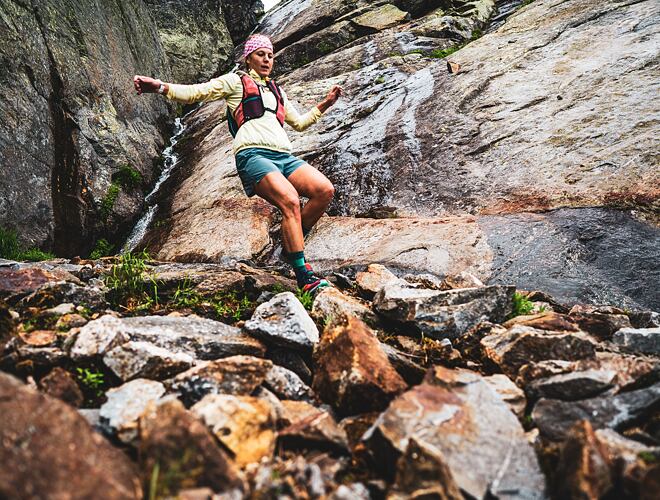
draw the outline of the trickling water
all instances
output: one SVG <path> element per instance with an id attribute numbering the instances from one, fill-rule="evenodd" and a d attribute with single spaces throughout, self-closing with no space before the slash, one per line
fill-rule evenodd
<path id="1" fill-rule="evenodd" d="M 148 207 L 131 232 L 122 248 L 121 253 L 129 252 L 135 249 L 141 241 L 146 233 L 149 226 L 150 225 L 157 210 L 157 204 L 149 204 L 162 184 L 168 179 L 178 162 L 178 155 L 174 152 L 174 148 L 185 129 L 181 119 L 177 118 L 174 125 L 174 133 L 167 148 L 163 151 L 162 155 L 164 159 L 164 167 L 158 179 L 153 188 L 145 197 L 145 202 Z"/>

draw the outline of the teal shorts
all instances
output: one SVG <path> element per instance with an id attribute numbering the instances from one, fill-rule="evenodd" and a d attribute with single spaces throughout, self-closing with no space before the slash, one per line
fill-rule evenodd
<path id="1" fill-rule="evenodd" d="M 271 172 L 280 172 L 287 178 L 299 167 L 306 162 L 288 153 L 280 152 L 263 148 L 250 148 L 239 151 L 235 156 L 236 167 L 245 192 L 250 197 L 255 196 L 254 186 L 265 176 Z"/>

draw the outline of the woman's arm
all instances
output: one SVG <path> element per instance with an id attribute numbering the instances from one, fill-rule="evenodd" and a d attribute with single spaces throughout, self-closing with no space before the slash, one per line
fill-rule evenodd
<path id="1" fill-rule="evenodd" d="M 290 102 L 284 93 L 286 115 L 285 120 L 295 131 L 302 131 L 318 121 L 324 112 L 337 102 L 343 91 L 341 87 L 335 85 L 331 89 L 326 98 L 304 115 L 300 115 L 294 106 Z"/>
<path id="2" fill-rule="evenodd" d="M 134 76 L 134 86 L 138 94 L 147 93 L 161 93 L 169 99 L 188 104 L 205 101 L 211 101 L 225 98 L 233 93 L 237 84 L 240 84 L 240 77 L 234 73 L 230 73 L 200 84 L 184 85 L 163 82 L 159 80 L 144 76 L 138 75 Z"/>

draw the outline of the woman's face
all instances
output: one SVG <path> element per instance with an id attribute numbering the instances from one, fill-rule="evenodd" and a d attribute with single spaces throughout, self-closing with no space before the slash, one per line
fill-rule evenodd
<path id="1" fill-rule="evenodd" d="M 270 74 L 272 70 L 274 61 L 274 55 L 272 51 L 266 48 L 260 48 L 250 54 L 247 59 L 248 66 L 259 74 L 263 78 Z"/>

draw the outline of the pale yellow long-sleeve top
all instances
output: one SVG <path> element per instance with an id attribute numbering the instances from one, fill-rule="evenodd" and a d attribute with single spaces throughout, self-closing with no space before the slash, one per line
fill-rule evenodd
<path id="1" fill-rule="evenodd" d="M 204 83 L 191 85 L 169 84 L 167 95 L 168 99 L 189 104 L 197 102 L 202 102 L 225 99 L 231 114 L 242 101 L 243 90 L 240 76 L 235 73 L 229 73 Z M 292 149 L 291 144 L 285 130 L 277 120 L 275 113 L 265 112 L 263 117 L 245 122 L 240 128 L 233 142 L 233 149 L 234 155 L 242 150 L 253 147 L 264 148 L 282 152 L 290 153 Z M 282 90 L 285 109 L 285 122 L 297 131 L 302 131 L 318 121 L 322 115 L 321 111 L 316 106 L 302 116 L 298 112 Z M 275 110 L 277 105 L 276 96 L 268 89 L 266 80 L 261 78 L 255 71 L 251 70 L 250 75 L 261 87 L 264 106 L 268 109 Z"/>

